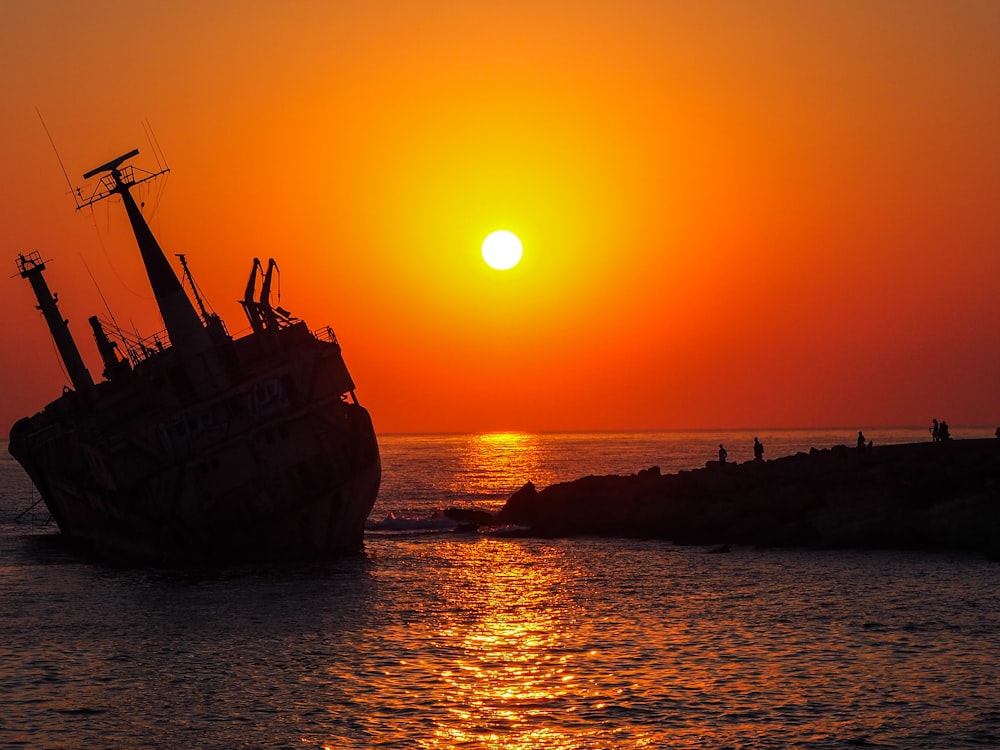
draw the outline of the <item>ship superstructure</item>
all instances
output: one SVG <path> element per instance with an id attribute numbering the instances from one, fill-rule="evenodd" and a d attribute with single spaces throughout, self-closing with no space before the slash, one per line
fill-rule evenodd
<path id="1" fill-rule="evenodd" d="M 138 178 L 125 162 L 139 153 L 135 150 L 86 173 L 85 179 L 101 174 L 101 186 L 83 206 L 116 194 L 124 204 L 166 331 L 150 340 L 132 340 L 106 328 L 96 316 L 89 320 L 104 367 L 102 380 L 96 382 L 87 369 L 45 279 L 46 266 L 39 252 L 18 255 L 17 270 L 31 285 L 73 386 L 41 411 L 14 424 L 8 449 L 30 476 L 64 535 L 110 558 L 156 562 L 230 561 L 327 557 L 361 550 L 365 521 L 377 495 L 381 473 L 378 447 L 370 415 L 359 403 L 337 339 L 328 327 L 312 333 L 305 323 L 269 301 L 274 262 L 254 261 L 242 303 L 252 331 L 234 339 L 218 316 L 207 312 L 191 280 L 199 310 L 194 307 L 134 200 L 130 189 L 151 176 Z M 185 256 L 180 255 L 185 278 L 191 279 Z"/>

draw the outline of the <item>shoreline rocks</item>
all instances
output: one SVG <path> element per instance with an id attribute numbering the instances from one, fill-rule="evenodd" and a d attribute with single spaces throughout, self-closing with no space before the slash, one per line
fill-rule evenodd
<path id="1" fill-rule="evenodd" d="M 656 466 L 631 475 L 589 476 L 537 490 L 530 481 L 510 497 L 493 522 L 528 527 L 528 535 L 540 537 L 611 536 L 664 539 L 679 544 L 715 546 L 738 545 L 831 548 L 874 548 L 979 551 L 992 558 L 1000 549 L 1000 440 L 956 440 L 947 442 L 888 445 L 864 449 L 842 446 L 770 460 L 735 464 L 712 462 L 704 468 L 663 475 Z"/>

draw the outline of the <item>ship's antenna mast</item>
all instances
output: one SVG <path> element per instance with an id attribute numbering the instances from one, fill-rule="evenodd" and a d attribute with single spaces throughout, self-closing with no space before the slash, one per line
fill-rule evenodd
<path id="1" fill-rule="evenodd" d="M 137 148 L 83 174 L 85 180 L 105 172 L 92 196 L 78 205 L 78 210 L 116 194 L 121 197 L 140 251 L 149 281 L 171 342 L 174 346 L 192 353 L 203 351 L 211 346 L 204 326 L 141 212 L 131 192 L 133 186 L 146 182 L 168 171 L 166 167 L 152 174 L 123 163 L 140 153 Z M 142 176 L 136 176 L 136 171 L 142 171 Z"/>
<path id="2" fill-rule="evenodd" d="M 138 170 L 145 174 L 136 180 L 135 169 L 130 165 L 122 167 L 123 162 L 136 156 L 140 153 L 138 149 L 133 150 L 85 173 L 82 178 L 87 180 L 103 172 L 109 172 L 102 179 L 90 198 L 78 202 L 78 210 L 87 207 L 104 199 L 115 193 L 123 194 L 127 193 L 129 188 L 144 183 L 170 171 L 168 167 L 163 167 L 153 174 L 142 170 Z"/>

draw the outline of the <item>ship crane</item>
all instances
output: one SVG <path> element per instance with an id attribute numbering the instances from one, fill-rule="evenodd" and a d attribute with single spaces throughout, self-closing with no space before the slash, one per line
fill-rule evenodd
<path id="1" fill-rule="evenodd" d="M 240 302 L 246 314 L 252 329 L 256 334 L 268 329 L 275 329 L 294 324 L 298 319 L 293 316 L 286 310 L 279 306 L 271 306 L 270 298 L 273 275 L 274 271 L 280 271 L 275 260 L 271 258 L 265 271 L 259 258 L 255 257 L 243 298 Z M 258 271 L 262 277 L 260 295 L 254 300 Z"/>

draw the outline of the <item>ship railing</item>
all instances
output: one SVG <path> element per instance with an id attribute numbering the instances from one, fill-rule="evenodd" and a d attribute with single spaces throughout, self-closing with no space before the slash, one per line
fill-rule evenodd
<path id="1" fill-rule="evenodd" d="M 325 341 L 332 343 L 339 344 L 336 336 L 332 328 L 328 325 L 311 331 L 312 335 L 318 340 Z"/>
<path id="2" fill-rule="evenodd" d="M 20 274 L 24 274 L 26 270 L 39 266 L 43 266 L 44 262 L 39 251 L 31 251 L 25 254 L 21 254 L 16 260 L 17 269 Z"/>
<path id="3" fill-rule="evenodd" d="M 115 322 L 101 318 L 100 322 L 110 340 L 114 342 L 134 366 L 146 360 L 151 356 L 169 348 L 171 344 L 167 330 L 164 329 L 148 336 L 132 335 L 120 328 Z"/>
<path id="4" fill-rule="evenodd" d="M 149 336 L 133 339 L 122 338 L 133 364 L 137 364 L 162 351 L 170 347 L 171 343 L 166 328 Z"/>
<path id="5" fill-rule="evenodd" d="M 163 172 L 155 173 L 134 166 L 130 164 L 119 165 L 117 170 L 121 184 L 127 186 L 137 185 L 159 176 Z M 91 197 L 85 200 L 77 189 L 79 199 L 83 200 L 82 207 L 95 203 L 106 198 L 116 192 L 119 184 L 113 174 L 109 173 L 101 177 Z"/>

